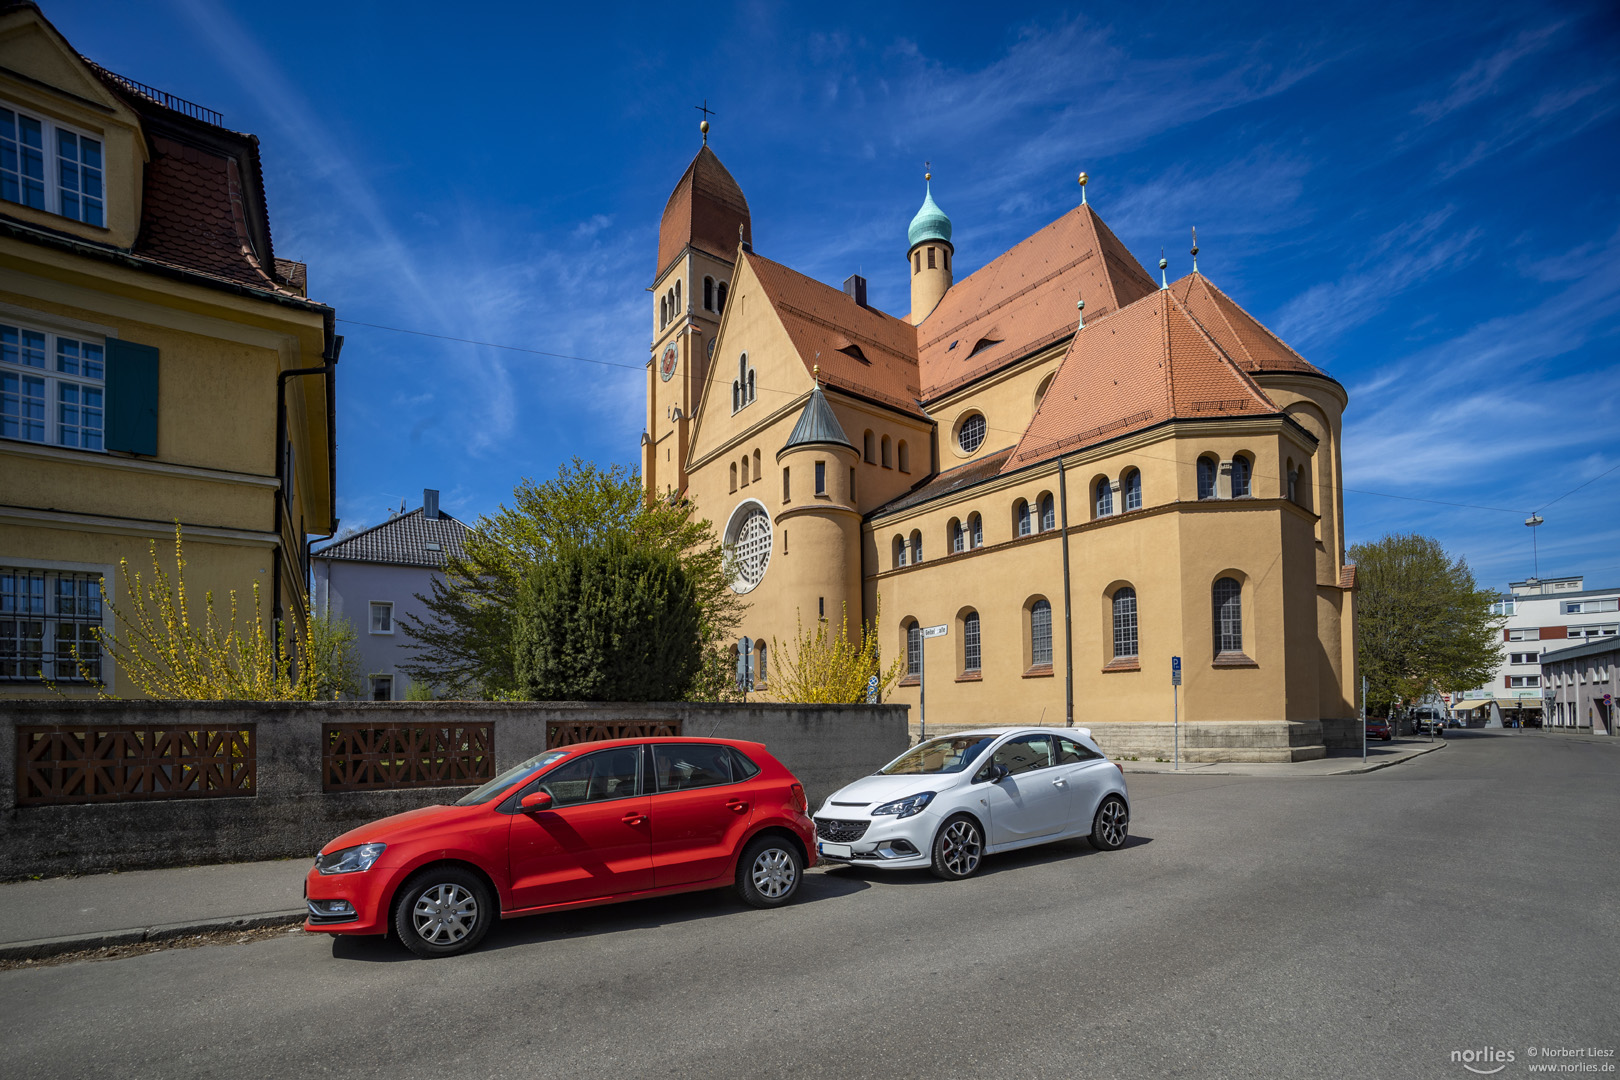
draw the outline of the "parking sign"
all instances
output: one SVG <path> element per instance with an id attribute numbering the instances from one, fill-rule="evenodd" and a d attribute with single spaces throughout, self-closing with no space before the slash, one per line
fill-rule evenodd
<path id="1" fill-rule="evenodd" d="M 1173 656 L 1171 665 L 1172 685 L 1177 686 L 1182 685 L 1182 669 L 1181 658 L 1178 656 Z"/>

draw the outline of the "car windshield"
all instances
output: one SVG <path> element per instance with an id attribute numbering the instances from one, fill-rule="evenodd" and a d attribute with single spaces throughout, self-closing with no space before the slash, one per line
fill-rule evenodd
<path id="1" fill-rule="evenodd" d="M 567 756 L 568 751 L 554 750 L 541 753 L 514 766 L 456 801 L 454 805 L 463 806 L 476 805 L 487 801 L 519 781 Z"/>
<path id="2" fill-rule="evenodd" d="M 995 739 L 993 735 L 962 735 L 937 738 L 916 746 L 880 770 L 880 775 L 933 774 L 956 773 L 966 770 L 980 753 Z"/>

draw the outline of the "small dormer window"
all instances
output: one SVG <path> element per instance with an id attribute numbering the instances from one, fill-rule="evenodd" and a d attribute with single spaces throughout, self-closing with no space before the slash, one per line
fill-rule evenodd
<path id="1" fill-rule="evenodd" d="M 101 140 L 0 103 L 0 199 L 52 213 L 98 227 L 105 225 L 103 148 Z"/>
<path id="2" fill-rule="evenodd" d="M 973 347 L 969 354 L 970 358 L 987 349 L 1001 343 L 1002 339 L 998 339 L 987 336 L 979 339 Z"/>

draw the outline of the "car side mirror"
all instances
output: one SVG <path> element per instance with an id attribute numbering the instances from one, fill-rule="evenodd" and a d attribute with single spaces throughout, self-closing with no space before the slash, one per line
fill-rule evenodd
<path id="1" fill-rule="evenodd" d="M 523 797 L 520 801 L 519 808 L 525 812 L 533 812 L 549 809 L 553 801 L 552 795 L 545 791 L 537 791 Z"/>
<path id="2" fill-rule="evenodd" d="M 1003 764 L 995 764 L 991 766 L 990 781 L 996 784 L 1010 775 L 1010 771 L 1009 767 Z"/>

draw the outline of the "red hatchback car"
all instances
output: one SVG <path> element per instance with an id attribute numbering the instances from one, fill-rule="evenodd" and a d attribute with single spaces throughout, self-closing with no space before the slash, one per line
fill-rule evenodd
<path id="1" fill-rule="evenodd" d="M 450 956 L 473 948 L 497 919 L 734 885 L 743 900 L 756 907 L 777 907 L 795 896 L 806 867 L 816 863 L 816 843 L 804 789 L 791 772 L 757 743 L 710 739 L 658 738 L 587 743 L 549 751 L 519 764 L 450 805 L 431 806 L 377 821 L 339 836 L 323 848 L 306 878 L 307 931 L 339 934 L 395 934 L 419 957 Z"/>
<path id="2" fill-rule="evenodd" d="M 1392 735 L 1391 728 L 1387 720 L 1380 718 L 1372 717 L 1365 720 L 1365 731 L 1367 740 L 1379 739 L 1385 741 L 1392 741 Z"/>

